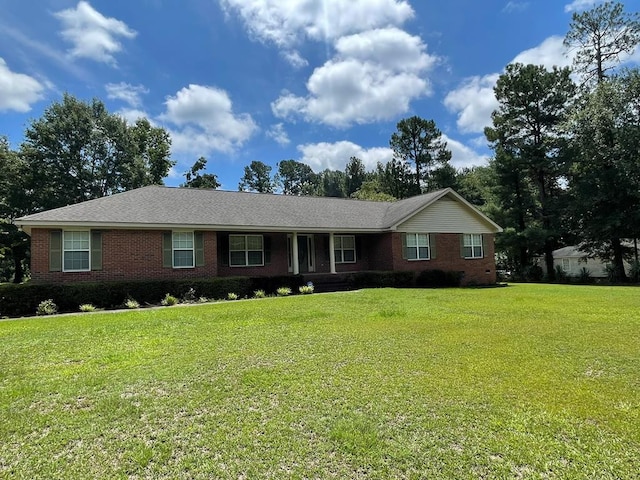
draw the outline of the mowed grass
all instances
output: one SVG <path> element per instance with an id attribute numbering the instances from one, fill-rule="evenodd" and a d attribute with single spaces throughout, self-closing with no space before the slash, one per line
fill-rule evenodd
<path id="1" fill-rule="evenodd" d="M 637 288 L 542 285 L 517 285 L 497 289 L 372 290 L 147 310 L 0 321 L 0 478 L 6 478 L 480 478 L 638 478 L 640 470 L 640 292 Z"/>

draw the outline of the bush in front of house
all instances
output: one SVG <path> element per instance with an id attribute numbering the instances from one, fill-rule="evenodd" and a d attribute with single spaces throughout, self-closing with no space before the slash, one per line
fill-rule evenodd
<path id="1" fill-rule="evenodd" d="M 383 288 L 387 287 L 400 288 L 407 288 L 415 286 L 415 273 L 412 271 L 369 271 L 365 272 L 358 272 L 349 276 L 348 281 L 350 286 L 357 289 L 362 288 Z"/>
<path id="2" fill-rule="evenodd" d="M 93 304 L 87 303 L 85 304 L 83 304 L 79 305 L 79 310 L 82 312 L 92 312 L 96 310 L 96 308 Z"/>
<path id="3" fill-rule="evenodd" d="M 40 302 L 36 310 L 36 315 L 53 315 L 58 313 L 58 307 L 52 299 L 48 299 Z"/>
<path id="4" fill-rule="evenodd" d="M 178 299 L 174 296 L 169 294 L 170 293 L 166 293 L 164 297 L 161 301 L 161 305 L 164 306 L 172 306 L 177 304 L 178 303 Z"/>
<path id="5" fill-rule="evenodd" d="M 284 296 L 288 296 L 292 293 L 292 289 L 289 287 L 279 287 L 276 291 L 277 296 L 281 297 Z"/>
<path id="6" fill-rule="evenodd" d="M 416 278 L 416 286 L 430 288 L 453 287 L 459 287 L 463 277 L 463 272 L 451 271 L 445 271 L 438 269 L 434 269 L 432 270 L 425 270 L 419 273 Z"/>

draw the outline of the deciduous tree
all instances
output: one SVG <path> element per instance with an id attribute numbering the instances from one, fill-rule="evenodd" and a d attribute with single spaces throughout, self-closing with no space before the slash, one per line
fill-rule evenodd
<path id="1" fill-rule="evenodd" d="M 275 188 L 276 183 L 271 175 L 272 167 L 260 161 L 252 161 L 250 165 L 244 167 L 244 174 L 239 183 L 238 188 L 239 191 L 246 191 L 262 193 L 273 193 Z"/>
<path id="2" fill-rule="evenodd" d="M 215 189 L 219 188 L 220 184 L 216 175 L 209 173 L 201 173 L 206 167 L 207 159 L 204 157 L 200 157 L 194 164 L 189 171 L 185 172 L 184 176 L 186 181 L 180 186 L 188 188 Z"/>

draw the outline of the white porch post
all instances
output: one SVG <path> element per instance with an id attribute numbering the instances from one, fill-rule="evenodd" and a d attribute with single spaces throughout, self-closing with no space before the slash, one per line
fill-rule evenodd
<path id="1" fill-rule="evenodd" d="M 292 238 L 292 258 L 293 274 L 297 276 L 300 272 L 299 268 L 298 247 L 298 240 L 297 233 L 293 231 Z"/>
<path id="2" fill-rule="evenodd" d="M 334 234 L 332 231 L 329 235 L 329 246 L 330 268 L 330 273 L 334 274 L 336 273 L 335 252 L 335 243 Z"/>

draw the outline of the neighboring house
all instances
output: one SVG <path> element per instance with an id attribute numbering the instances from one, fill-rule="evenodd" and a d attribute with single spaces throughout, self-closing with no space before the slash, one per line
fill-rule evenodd
<path id="1" fill-rule="evenodd" d="M 605 278 L 608 276 L 607 271 L 607 266 L 612 262 L 596 257 L 589 256 L 586 252 L 579 250 L 579 246 L 568 246 L 553 251 L 554 264 L 554 268 L 561 267 L 564 272 L 569 276 L 575 277 L 579 276 L 583 268 L 587 269 L 591 277 L 596 278 Z M 546 266 L 542 257 L 540 257 L 538 263 L 542 268 L 546 275 Z M 625 246 L 629 248 L 633 248 L 632 242 L 624 242 Z M 629 271 L 631 265 L 625 261 L 625 270 Z"/>
<path id="2" fill-rule="evenodd" d="M 450 188 L 395 202 L 376 202 L 334 198 L 304 197 L 197 189 L 151 186 L 19 218 L 16 223 L 31 236 L 31 281 L 45 283 L 60 282 L 200 278 L 220 276 L 266 276 L 364 271 L 422 270 L 435 269 L 464 272 L 463 283 L 488 284 L 495 283 L 494 234 L 503 230 Z"/>

